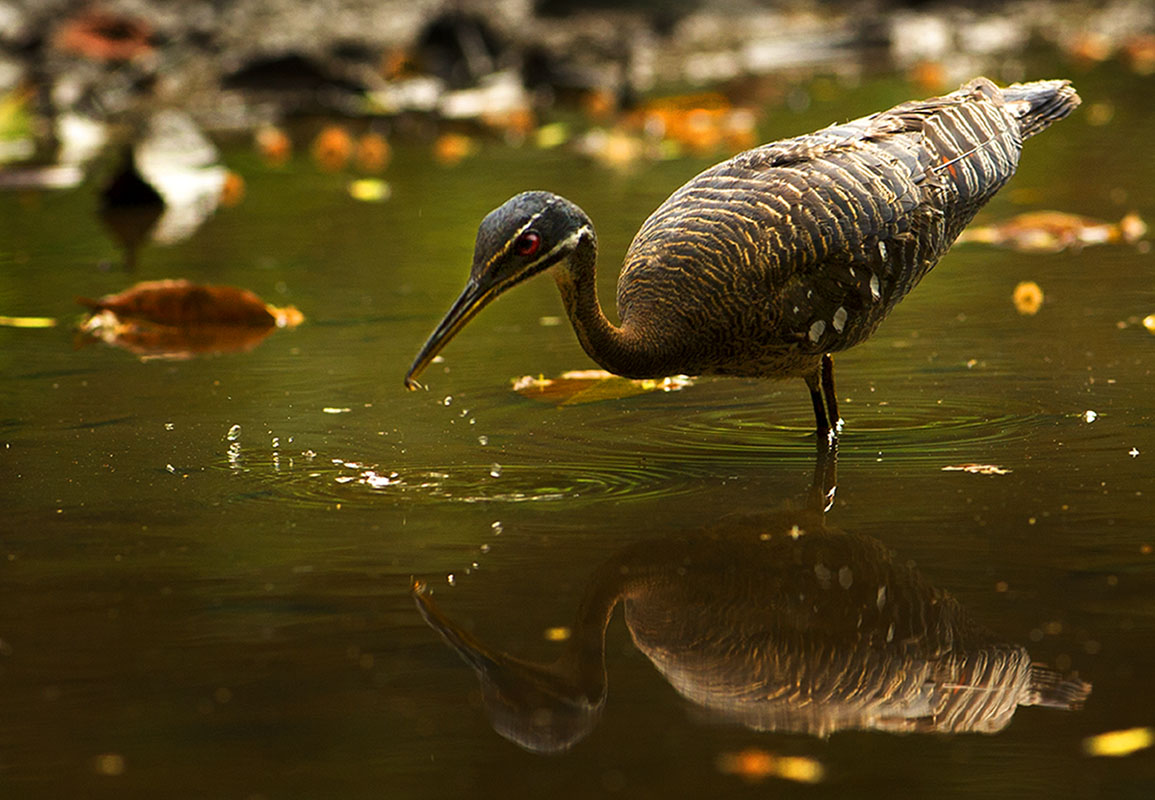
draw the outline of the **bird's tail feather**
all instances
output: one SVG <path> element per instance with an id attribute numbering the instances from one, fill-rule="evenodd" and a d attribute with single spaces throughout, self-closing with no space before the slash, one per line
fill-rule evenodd
<path id="1" fill-rule="evenodd" d="M 1003 89 L 1003 96 L 1013 115 L 1018 117 L 1022 139 L 1025 139 L 1042 131 L 1053 123 L 1066 117 L 1079 105 L 1081 101 L 1076 91 L 1068 80 L 1045 80 L 1021 84 L 1014 84 Z"/>
<path id="2" fill-rule="evenodd" d="M 1092 692 L 1092 685 L 1079 679 L 1077 675 L 1065 676 L 1061 673 L 1044 665 L 1036 663 L 1031 665 L 1030 686 L 1032 699 L 1024 704 L 1071 710 L 1080 708 Z"/>

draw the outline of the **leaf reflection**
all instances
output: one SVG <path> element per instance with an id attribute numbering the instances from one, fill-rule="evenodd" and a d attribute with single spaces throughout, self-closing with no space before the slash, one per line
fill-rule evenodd
<path id="1" fill-rule="evenodd" d="M 593 731 L 603 711 L 607 692 L 604 635 L 613 611 L 620 602 L 633 642 L 682 696 L 711 715 L 755 730 L 799 732 L 823 737 L 847 728 L 926 733 L 998 732 L 1007 726 L 1019 705 L 1077 709 L 1091 692 L 1091 685 L 1032 662 L 1026 647 L 1002 638 L 975 621 L 959 603 L 877 539 L 828 528 L 821 512 L 833 494 L 833 457 L 828 465 L 819 461 L 809 509 L 749 514 L 725 519 L 708 531 L 635 543 L 615 554 L 590 580 L 561 657 L 551 664 L 530 662 L 492 649 L 444 615 L 425 583 L 415 582 L 412 592 L 422 616 L 476 672 L 490 722 L 500 735 L 531 751 L 550 753 L 568 749 Z"/>

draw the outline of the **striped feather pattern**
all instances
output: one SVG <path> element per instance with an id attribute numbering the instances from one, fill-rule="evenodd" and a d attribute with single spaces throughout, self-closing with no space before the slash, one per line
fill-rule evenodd
<path id="1" fill-rule="evenodd" d="M 1008 88 L 1012 102 L 991 82 L 981 77 L 945 97 L 905 103 L 886 111 L 810 134 L 761 146 L 706 170 L 678 190 L 647 219 L 629 248 L 618 284 L 618 307 L 623 329 L 690 372 L 755 376 L 811 373 L 823 353 L 840 351 L 863 341 L 939 259 L 978 210 L 1011 178 L 1017 165 L 1025 131 L 1033 133 L 1069 112 L 1079 100 L 1065 81 L 1051 81 Z"/>

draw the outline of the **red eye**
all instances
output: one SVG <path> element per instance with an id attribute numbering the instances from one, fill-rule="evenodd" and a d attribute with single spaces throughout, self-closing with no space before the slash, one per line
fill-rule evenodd
<path id="1" fill-rule="evenodd" d="M 517 238 L 513 245 L 513 250 L 516 255 L 524 257 L 532 256 L 538 252 L 541 244 L 541 238 L 539 234 L 534 231 L 526 231 Z"/>

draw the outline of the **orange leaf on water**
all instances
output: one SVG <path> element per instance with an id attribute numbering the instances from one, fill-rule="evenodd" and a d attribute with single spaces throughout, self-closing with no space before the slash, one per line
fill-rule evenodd
<path id="1" fill-rule="evenodd" d="M 266 304 L 253 292 L 233 287 L 197 285 L 185 280 L 164 280 L 139 283 L 125 291 L 96 300 L 77 298 L 93 312 L 81 323 L 80 332 L 85 337 L 128 350 L 145 358 L 186 359 L 202 354 L 246 351 L 253 348 L 278 327 L 293 327 L 303 322 L 303 315 L 294 307 L 279 308 Z"/>
<path id="2" fill-rule="evenodd" d="M 184 326 L 210 324 L 232 326 L 273 327 L 292 327 L 303 321 L 303 315 L 293 307 L 279 308 L 267 305 L 254 292 L 236 287 L 201 285 L 180 279 L 141 282 L 127 290 L 95 300 L 78 298 L 78 302 L 94 312 L 110 311 L 118 317 L 147 321 L 170 326 Z"/>

